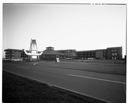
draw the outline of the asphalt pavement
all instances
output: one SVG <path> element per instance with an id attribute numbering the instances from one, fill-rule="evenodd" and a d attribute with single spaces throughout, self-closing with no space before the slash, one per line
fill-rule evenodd
<path id="1" fill-rule="evenodd" d="M 108 101 L 108 103 L 126 103 L 126 76 L 124 75 L 119 75 L 104 73 L 100 73 L 87 71 L 83 71 L 76 69 L 64 69 L 63 66 L 61 68 L 61 64 L 51 63 L 45 63 L 37 62 L 35 63 L 12 63 L 4 63 L 3 66 L 3 70 L 8 72 L 35 80 L 40 81 L 38 82 L 46 83 L 52 86 L 55 86 L 72 91 L 84 95 L 99 99 L 106 101 Z M 86 64 L 87 66 L 88 68 L 88 64 Z M 96 66 L 95 66 L 96 68 L 98 67 Z M 66 62 L 65 65 L 66 67 Z M 54 66 L 57 65 L 59 66 Z M 72 63 L 71 65 L 73 65 Z"/>

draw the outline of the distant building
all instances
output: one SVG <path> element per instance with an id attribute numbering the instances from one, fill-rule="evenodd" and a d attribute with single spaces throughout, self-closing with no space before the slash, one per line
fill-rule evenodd
<path id="1" fill-rule="evenodd" d="M 106 49 L 98 49 L 100 50 L 96 50 L 95 53 L 95 58 L 98 59 L 106 59 Z"/>
<path id="2" fill-rule="evenodd" d="M 42 59 L 40 60 L 56 60 L 57 56 L 59 58 L 63 58 L 63 54 L 59 52 L 54 50 L 54 47 L 47 47 L 46 50 L 43 51 L 43 53 L 40 58 Z"/>
<path id="3" fill-rule="evenodd" d="M 77 51 L 77 59 L 92 59 L 96 58 L 95 55 L 96 55 L 96 51 L 95 50 L 91 50 L 89 51 Z"/>
<path id="4" fill-rule="evenodd" d="M 110 47 L 112 48 L 107 48 L 106 51 L 106 59 L 118 60 L 117 59 L 119 60 L 120 59 L 122 59 L 122 47 Z"/>
<path id="5" fill-rule="evenodd" d="M 103 49 L 95 50 L 81 51 L 77 51 L 77 59 L 102 59 L 117 60 L 121 60 L 122 58 L 122 47 L 110 47 L 112 48 Z"/>
<path id="6" fill-rule="evenodd" d="M 75 59 L 77 55 L 76 54 L 76 50 L 72 49 L 67 49 L 69 50 L 57 50 L 57 52 L 59 52 L 63 54 L 64 55 L 63 58 L 66 59 L 66 58 L 69 59 Z"/>
<path id="7" fill-rule="evenodd" d="M 25 61 L 30 61 L 30 57 L 27 55 L 26 54 L 24 51 L 24 50 L 23 48 L 21 55 L 21 56 L 24 62 Z M 27 52 L 29 52 L 28 50 Z"/>
<path id="8" fill-rule="evenodd" d="M 23 52 L 23 50 L 15 49 L 6 49 L 4 50 L 5 52 L 5 58 L 6 60 L 17 61 L 22 61 L 23 60 L 22 56 Z"/>
<path id="9" fill-rule="evenodd" d="M 122 47 L 113 47 L 105 49 L 94 50 L 82 51 L 77 51 L 72 49 L 68 50 L 54 50 L 54 47 L 47 47 L 46 50 L 45 49 L 41 55 L 39 54 L 42 53 L 36 50 L 26 50 L 27 53 L 29 54 L 29 53 L 33 55 L 28 55 L 26 54 L 24 48 L 23 50 L 15 49 L 7 49 L 3 50 L 5 51 L 5 60 L 18 61 L 23 61 L 23 60 L 27 61 L 31 61 L 32 59 L 37 60 L 37 58 L 32 58 L 32 56 L 40 56 L 40 60 L 56 60 L 56 58 L 65 59 L 83 59 L 81 60 L 88 59 L 98 59 L 103 60 L 101 59 L 114 60 L 121 60 L 122 58 Z M 37 51 L 33 53 L 35 53 L 34 55 L 32 52 L 32 51 Z"/>

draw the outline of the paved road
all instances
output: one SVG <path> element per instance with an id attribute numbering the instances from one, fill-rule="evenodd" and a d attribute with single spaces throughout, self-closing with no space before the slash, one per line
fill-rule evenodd
<path id="1" fill-rule="evenodd" d="M 100 73 L 91 72 L 76 70 L 71 69 L 67 69 L 61 68 L 60 63 L 59 66 L 54 66 L 59 64 L 51 63 L 27 63 L 23 64 L 15 63 L 4 63 L 3 66 L 4 70 L 21 76 L 36 80 L 40 82 L 47 83 L 50 85 L 52 85 L 63 88 L 88 96 L 96 98 L 107 101 L 111 103 L 125 103 L 126 94 L 125 83 L 125 76 L 120 75 L 116 75 Z M 86 64 L 87 66 L 89 65 L 87 64 Z"/>

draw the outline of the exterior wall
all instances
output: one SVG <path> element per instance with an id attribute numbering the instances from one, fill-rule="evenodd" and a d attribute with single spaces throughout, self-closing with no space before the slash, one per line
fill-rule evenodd
<path id="1" fill-rule="evenodd" d="M 20 59 L 21 57 L 21 52 L 18 52 L 17 51 L 13 52 L 12 60 L 13 59 Z"/>
<path id="2" fill-rule="evenodd" d="M 42 55 L 40 56 L 41 60 L 56 60 L 57 57 L 62 58 L 63 56 L 63 54 L 58 52 L 59 51 L 55 51 L 53 47 L 47 47 L 46 50 L 44 50 Z"/>
<path id="3" fill-rule="evenodd" d="M 30 57 L 24 53 L 24 50 L 12 49 L 8 49 L 4 50 L 5 52 L 5 58 L 6 60 L 19 61 L 26 60 L 24 61 L 29 61 Z"/>
<path id="4" fill-rule="evenodd" d="M 56 51 L 59 52 L 63 54 L 63 58 L 69 58 L 73 59 L 76 58 L 77 54 L 76 55 L 76 50 L 60 50 Z"/>
<path id="5" fill-rule="evenodd" d="M 30 59 L 30 57 L 29 56 L 25 54 L 24 49 L 21 54 L 21 58 L 22 57 L 24 61 L 29 61 Z"/>
<path id="6" fill-rule="evenodd" d="M 96 59 L 106 59 L 106 50 L 105 49 L 103 50 L 96 50 Z"/>
<path id="7" fill-rule="evenodd" d="M 22 59 L 22 53 L 23 51 L 22 50 L 12 49 L 6 49 L 5 52 L 5 59 L 12 60 L 14 60 L 19 61 L 17 60 L 21 61 Z"/>
<path id="8" fill-rule="evenodd" d="M 56 60 L 56 55 L 44 54 L 42 56 L 41 54 L 41 59 L 44 60 Z"/>
<path id="9" fill-rule="evenodd" d="M 80 59 L 94 59 L 96 54 L 96 52 L 94 51 L 78 51 L 77 54 L 77 58 Z"/>
<path id="10" fill-rule="evenodd" d="M 5 51 L 5 59 L 11 59 L 13 55 L 12 56 L 12 51 Z"/>
<path id="11" fill-rule="evenodd" d="M 122 59 L 122 47 L 115 47 L 111 48 L 107 48 L 107 59 L 117 60 L 118 58 L 118 60 Z"/>
<path id="12" fill-rule="evenodd" d="M 96 59 L 107 59 L 114 60 L 118 60 L 122 59 L 122 47 L 113 47 L 111 48 L 103 49 L 99 50 L 95 50 L 91 51 L 93 50 L 87 51 L 77 51 L 77 59 L 91 59 L 89 58 Z"/>

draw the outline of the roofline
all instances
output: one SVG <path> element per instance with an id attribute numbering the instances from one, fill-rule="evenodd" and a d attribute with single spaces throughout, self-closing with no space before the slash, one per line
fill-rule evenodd
<path id="1" fill-rule="evenodd" d="M 65 50 L 77 50 L 75 49 L 62 49 Z"/>
<path id="2" fill-rule="evenodd" d="M 4 49 L 4 51 L 14 50 L 15 51 L 23 51 L 23 49 Z"/>
<path id="3" fill-rule="evenodd" d="M 122 46 L 118 47 L 109 47 L 106 49 L 117 48 L 122 48 Z"/>

